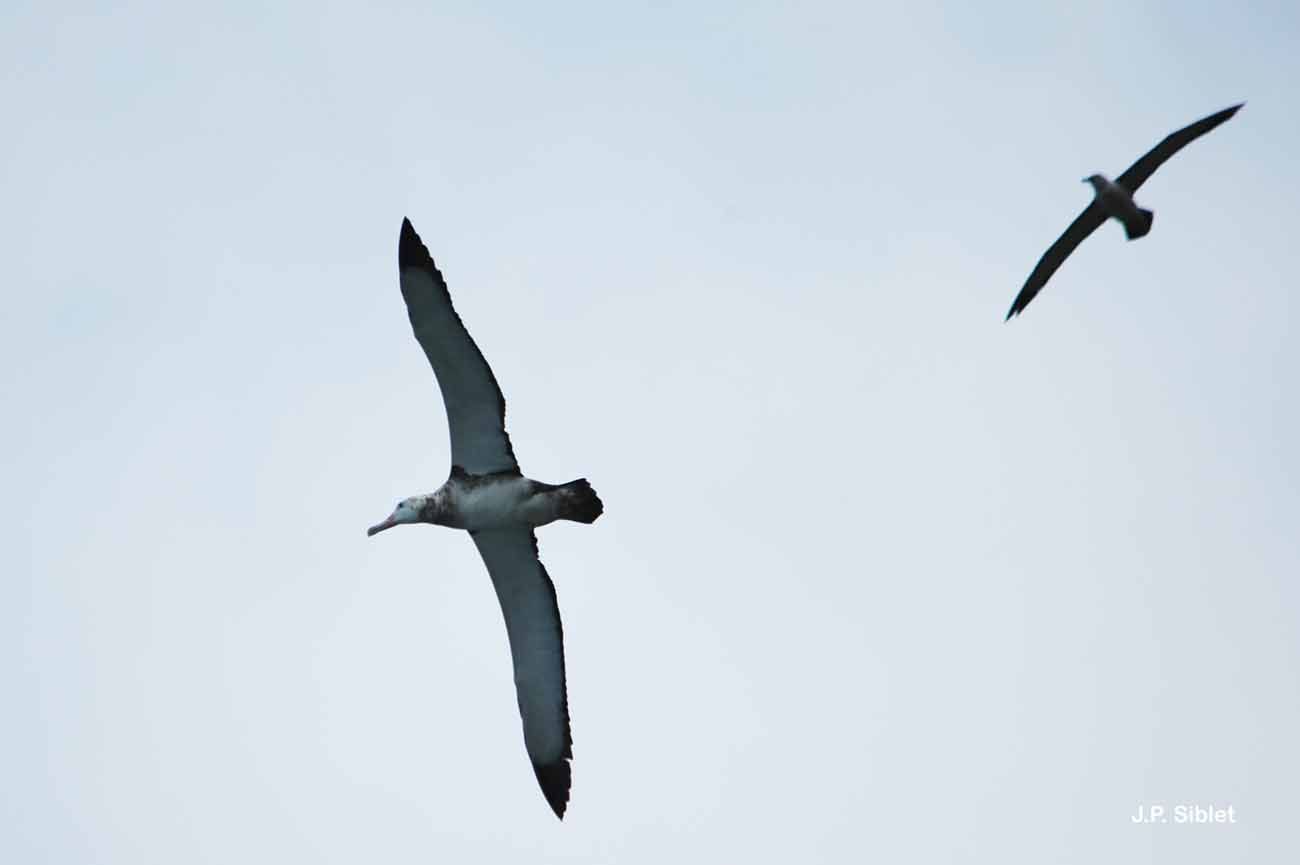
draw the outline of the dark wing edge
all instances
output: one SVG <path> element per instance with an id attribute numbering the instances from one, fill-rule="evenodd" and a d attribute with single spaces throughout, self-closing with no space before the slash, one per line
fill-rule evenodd
<path id="1" fill-rule="evenodd" d="M 435 263 L 428 249 L 424 244 L 408 218 L 404 216 L 401 228 L 399 242 L 399 273 L 409 268 L 419 269 L 427 274 L 450 312 L 451 317 L 459 328 L 465 341 L 472 349 L 479 363 L 495 390 L 497 412 L 501 434 L 510 465 L 498 470 L 518 473 L 519 467 L 505 425 L 506 405 L 504 395 L 489 364 L 456 311 L 444 278 Z M 419 341 L 419 330 L 407 291 L 406 284 L 402 284 L 403 297 L 408 309 L 408 317 Z M 428 357 L 430 351 L 421 344 Z M 449 425 L 452 418 L 448 412 Z M 430 355 L 429 360 L 433 365 L 433 359 Z M 434 370 L 436 376 L 438 371 L 435 365 Z"/>
<path id="2" fill-rule="evenodd" d="M 489 571 L 505 620 L 510 643 L 517 695 L 529 758 L 543 795 L 557 818 L 563 819 L 571 791 L 572 736 L 568 702 L 563 629 L 554 585 L 539 556 L 536 534 L 531 530 L 513 529 L 475 531 L 472 536 Z M 526 616 L 530 603 L 543 610 L 554 626 L 553 639 L 558 650 L 552 663 L 559 662 L 550 674 L 558 673 L 559 703 L 558 718 L 530 718 L 526 706 L 538 699 L 538 695 L 528 691 L 529 684 L 536 684 L 536 671 L 526 667 L 527 662 L 545 662 L 534 649 L 536 645 L 525 645 Z M 536 753 L 536 728 L 559 721 L 561 728 L 559 749 L 546 754 Z M 529 549 L 532 574 L 524 574 L 523 556 Z"/>
<path id="3" fill-rule="evenodd" d="M 571 761 L 573 754 L 572 748 L 573 744 L 567 692 L 567 672 L 563 648 L 564 643 L 563 628 L 554 585 L 540 557 L 535 533 L 530 532 L 535 560 L 555 614 L 554 619 L 557 639 L 560 645 L 560 686 L 562 698 L 562 718 L 564 747 L 559 758 L 546 763 L 532 762 L 535 775 L 547 801 L 558 819 L 563 819 L 570 796 L 572 782 Z"/>
<path id="4" fill-rule="evenodd" d="M 1234 116 L 1245 105 L 1244 101 L 1195 122 L 1169 135 L 1126 170 L 1115 181 L 1131 193 L 1136 191 L 1161 165 L 1188 144 L 1212 130 Z"/>
<path id="5" fill-rule="evenodd" d="M 1075 248 L 1104 222 L 1107 217 L 1101 206 L 1095 201 L 1082 211 L 1059 238 L 1043 254 L 1013 302 L 1003 321 L 1007 321 L 1021 313 L 1036 296 Z"/>

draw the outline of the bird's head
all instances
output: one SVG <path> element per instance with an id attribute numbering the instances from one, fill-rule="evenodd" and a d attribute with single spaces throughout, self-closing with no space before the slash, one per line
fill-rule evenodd
<path id="1" fill-rule="evenodd" d="M 1082 182 L 1091 184 L 1094 189 L 1094 191 L 1099 192 L 1106 186 L 1108 182 L 1106 178 L 1099 174 L 1094 174 L 1082 179 Z"/>
<path id="2" fill-rule="evenodd" d="M 403 524 L 431 521 L 422 516 L 427 512 L 430 501 L 430 496 L 413 496 L 399 502 L 390 516 L 382 522 L 370 527 L 367 531 L 367 536 L 372 536 L 380 532 L 398 525 Z"/>

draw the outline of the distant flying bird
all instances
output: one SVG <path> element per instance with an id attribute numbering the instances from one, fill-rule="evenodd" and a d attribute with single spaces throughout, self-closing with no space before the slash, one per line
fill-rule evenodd
<path id="1" fill-rule="evenodd" d="M 1188 144 L 1231 118 L 1246 103 L 1240 103 L 1191 124 L 1169 135 L 1112 182 L 1102 175 L 1094 174 L 1082 180 L 1092 185 L 1095 196 L 1093 200 L 1040 259 L 1007 313 L 1006 320 L 1021 313 L 1075 248 L 1108 218 L 1113 217 L 1123 224 L 1128 240 L 1144 237 L 1151 229 L 1153 212 L 1136 206 L 1132 194 L 1166 161 Z"/>
<path id="2" fill-rule="evenodd" d="M 399 240 L 400 285 L 415 336 L 432 366 L 442 394 L 448 418 L 452 463 L 449 479 L 433 493 L 403 499 L 388 518 L 367 530 L 369 536 L 404 523 L 427 523 L 468 530 L 489 572 L 505 619 L 526 748 L 543 793 L 557 817 L 563 818 L 571 785 L 572 743 L 568 710 L 561 622 L 553 584 L 539 558 L 534 528 L 562 519 L 591 524 L 603 513 L 603 504 L 585 478 L 555 486 L 525 478 L 521 473 L 504 426 L 505 402 L 494 375 L 454 309 L 443 277 L 409 221 L 404 219 Z"/>

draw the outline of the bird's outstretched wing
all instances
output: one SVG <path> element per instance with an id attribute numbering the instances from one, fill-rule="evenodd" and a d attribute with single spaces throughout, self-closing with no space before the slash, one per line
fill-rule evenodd
<path id="1" fill-rule="evenodd" d="M 1077 246 L 1106 220 L 1107 216 L 1100 204 L 1094 199 L 1042 256 L 1015 299 L 1006 316 L 1006 320 L 1021 313 L 1040 291 L 1050 278 Z"/>
<path id="2" fill-rule="evenodd" d="M 1189 143 L 1220 125 L 1235 115 L 1245 103 L 1239 103 L 1195 122 L 1169 135 L 1120 175 L 1115 182 L 1122 186 L 1131 193 L 1137 190 L 1161 165 Z"/>
<path id="3" fill-rule="evenodd" d="M 519 471 L 504 425 L 505 400 L 490 367 L 454 309 L 445 281 L 426 248 L 408 220 L 404 218 L 399 241 L 400 285 L 414 332 L 432 367 L 441 390 L 449 424 L 452 464 L 472 474 Z"/>
<path id="4" fill-rule="evenodd" d="M 562 818 L 568 801 L 571 782 L 572 743 L 567 698 L 562 628 L 554 587 L 538 555 L 536 537 L 530 528 L 482 530 L 471 534 L 488 570 L 504 615 L 513 664 L 515 683 L 526 748 L 543 793 L 557 817 Z"/>

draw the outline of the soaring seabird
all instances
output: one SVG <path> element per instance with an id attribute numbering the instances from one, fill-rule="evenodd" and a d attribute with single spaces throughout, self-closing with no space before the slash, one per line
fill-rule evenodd
<path id="1" fill-rule="evenodd" d="M 567 699 L 561 622 L 553 584 L 539 558 L 534 528 L 562 519 L 591 524 L 603 511 L 603 504 L 585 478 L 556 486 L 528 479 L 521 472 L 504 426 L 505 401 L 491 369 L 455 311 L 444 279 L 409 220 L 403 219 L 399 243 L 400 285 L 415 336 L 432 366 L 442 394 L 448 419 L 452 464 L 448 480 L 434 492 L 401 500 L 388 518 L 367 530 L 370 536 L 399 524 L 427 523 L 468 530 L 487 568 L 505 618 L 526 748 L 543 793 L 557 817 L 563 818 L 570 792 L 572 745 Z"/>
<path id="2" fill-rule="evenodd" d="M 1132 195 L 1163 163 L 1188 144 L 1231 118 L 1245 103 L 1240 103 L 1197 121 L 1169 135 L 1113 181 L 1097 173 L 1083 179 L 1094 188 L 1094 199 L 1042 256 L 1008 311 L 1006 320 L 1021 313 L 1039 292 L 1053 274 L 1080 243 L 1109 218 L 1113 217 L 1123 224 L 1128 240 L 1144 237 L 1151 229 L 1153 212 L 1136 206 Z"/>

